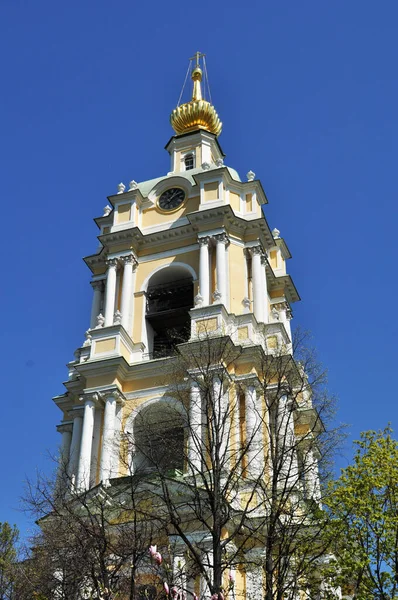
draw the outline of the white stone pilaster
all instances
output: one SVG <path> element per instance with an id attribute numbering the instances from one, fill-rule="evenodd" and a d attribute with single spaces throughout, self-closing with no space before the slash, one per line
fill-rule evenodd
<path id="1" fill-rule="evenodd" d="M 269 311 L 267 281 L 267 273 L 266 275 L 268 261 L 265 255 L 261 255 L 262 275 L 263 281 L 262 285 L 264 297 L 263 298 L 263 317 L 264 323 L 269 323 Z"/>
<path id="2" fill-rule="evenodd" d="M 101 456 L 100 469 L 100 480 L 105 482 L 109 480 L 112 475 L 111 471 L 113 452 L 113 447 L 115 435 L 115 421 L 117 400 L 120 394 L 114 390 L 113 391 L 102 393 L 105 401 L 103 430 Z"/>
<path id="3" fill-rule="evenodd" d="M 219 299 L 218 301 L 226 306 L 227 302 L 227 263 L 226 246 L 229 242 L 227 235 L 224 233 L 213 236 L 216 241 L 216 265 L 217 285 L 217 289 L 220 295 Z"/>
<path id="4" fill-rule="evenodd" d="M 188 452 L 189 461 L 191 470 L 194 472 L 200 471 L 202 462 L 202 405 L 200 387 L 196 382 L 192 382 L 191 385 L 189 414 L 189 429 Z"/>
<path id="5" fill-rule="evenodd" d="M 261 264 L 262 248 L 259 246 L 255 246 L 250 249 L 252 260 L 252 276 L 253 298 L 253 312 L 258 322 L 264 322 L 264 291 L 263 286 L 264 278 L 262 273 L 263 269 Z"/>
<path id="6" fill-rule="evenodd" d="M 113 324 L 113 320 L 115 309 L 116 293 L 117 271 L 117 266 L 118 262 L 117 259 L 110 259 L 106 261 L 108 266 L 106 284 L 105 307 L 104 311 L 105 313 L 105 326 L 110 326 Z"/>
<path id="7" fill-rule="evenodd" d="M 124 265 L 122 294 L 121 299 L 121 304 L 122 324 L 128 333 L 130 333 L 130 328 L 131 320 L 130 322 L 131 305 L 133 298 L 133 294 L 134 270 L 137 262 L 132 254 L 121 257 L 122 264 Z"/>
<path id="8" fill-rule="evenodd" d="M 198 239 L 200 249 L 199 264 L 199 292 L 203 299 L 203 306 L 208 306 L 210 303 L 210 281 L 209 258 L 209 250 L 210 238 L 207 236 Z"/>
<path id="9" fill-rule="evenodd" d="M 80 409 L 79 414 L 75 415 L 73 419 L 72 437 L 71 442 L 69 458 L 68 471 L 68 476 L 73 486 L 76 484 L 77 475 L 79 460 L 80 449 L 82 430 L 83 419 Z"/>
<path id="10" fill-rule="evenodd" d="M 95 328 L 97 324 L 97 318 L 100 313 L 102 297 L 103 289 L 103 281 L 99 280 L 97 281 L 92 281 L 91 284 L 94 290 L 93 297 L 91 314 L 90 323 L 90 329 Z"/>
<path id="11" fill-rule="evenodd" d="M 264 470 L 264 450 L 262 424 L 262 406 L 261 397 L 259 397 L 255 386 L 251 385 L 246 388 L 245 393 L 245 413 L 246 419 L 247 473 L 249 478 L 256 478 L 263 474 Z"/>
<path id="12" fill-rule="evenodd" d="M 87 397 L 83 396 L 81 398 L 84 403 L 84 412 L 82 432 L 80 448 L 79 462 L 76 486 L 78 490 L 87 490 L 89 487 L 92 444 L 94 425 L 94 418 L 96 401 L 98 400 L 98 394 L 93 394 Z"/>

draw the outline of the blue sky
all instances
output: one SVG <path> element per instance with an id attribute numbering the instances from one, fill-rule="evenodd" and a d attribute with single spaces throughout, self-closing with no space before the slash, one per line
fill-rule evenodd
<path id="1" fill-rule="evenodd" d="M 244 177 L 251 168 L 261 180 L 270 202 L 265 211 L 271 227 L 279 227 L 293 255 L 289 268 L 303 300 L 294 307 L 295 322 L 312 331 L 319 355 L 329 371 L 330 388 L 340 398 L 339 420 L 351 424 L 350 437 L 356 440 L 361 430 L 384 427 L 389 421 L 397 428 L 396 348 L 397 322 L 394 306 L 398 289 L 396 277 L 398 94 L 396 29 L 398 9 L 397 2 L 291 0 L 275 2 L 182 3 L 72 0 L 68 2 L 3 0 L 0 6 L 0 43 L 2 92 L 0 97 L 2 233 L 3 246 L 1 305 L 2 324 L 1 363 L 3 369 L 0 450 L 2 481 L 0 517 L 26 527 L 26 518 L 17 510 L 25 476 L 34 477 L 35 469 L 48 469 L 47 451 L 54 451 L 59 440 L 55 428 L 61 416 L 50 398 L 63 391 L 67 363 L 84 338 L 89 321 L 91 292 L 89 272 L 80 258 L 95 251 L 97 231 L 92 219 L 99 215 L 120 181 L 140 181 L 168 173 L 169 161 L 163 147 L 173 133 L 167 120 L 179 97 L 189 58 L 198 49 L 206 53 L 213 101 L 225 126 L 219 140 L 230 164 Z M 338 464 L 345 465 L 351 454 L 350 443 Z"/>

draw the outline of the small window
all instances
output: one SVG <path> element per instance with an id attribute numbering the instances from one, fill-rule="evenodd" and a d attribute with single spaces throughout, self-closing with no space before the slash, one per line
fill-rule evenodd
<path id="1" fill-rule="evenodd" d="M 194 168 L 194 156 L 191 152 L 190 154 L 187 154 L 184 159 L 185 167 L 185 171 L 190 170 Z"/>

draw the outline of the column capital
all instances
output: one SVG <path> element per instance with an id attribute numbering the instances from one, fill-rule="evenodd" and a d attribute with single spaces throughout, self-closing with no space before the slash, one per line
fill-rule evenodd
<path id="1" fill-rule="evenodd" d="M 67 432 L 72 432 L 73 422 L 71 421 L 63 423 L 62 423 L 56 426 L 58 432 L 62 434 L 62 433 Z"/>
<path id="2" fill-rule="evenodd" d="M 79 396 L 79 401 L 83 403 L 90 402 L 94 403 L 95 405 L 99 405 L 100 398 L 99 394 L 96 392 L 92 392 L 94 393 L 85 393 Z"/>
<path id="3" fill-rule="evenodd" d="M 95 280 L 90 282 L 91 285 L 95 292 L 96 291 L 103 291 L 104 281 L 103 279 L 101 280 Z"/>
<path id="4" fill-rule="evenodd" d="M 108 268 L 116 268 L 118 264 L 118 259 L 116 258 L 109 258 L 105 261 Z"/>
<path id="5" fill-rule="evenodd" d="M 208 246 L 210 244 L 211 238 L 211 237 L 206 235 L 204 236 L 198 237 L 198 242 L 200 246 L 204 246 L 204 245 Z"/>
<path id="6" fill-rule="evenodd" d="M 135 256 L 131 253 L 132 254 L 125 255 L 120 257 L 120 259 L 121 263 L 125 266 L 131 265 L 135 268 L 138 264 L 138 262 Z"/>
<path id="7" fill-rule="evenodd" d="M 213 236 L 217 243 L 222 243 L 226 245 L 227 245 L 230 243 L 228 235 L 224 232 L 223 233 L 217 234 Z"/>
<path id="8" fill-rule="evenodd" d="M 262 393 L 263 389 L 262 383 L 257 375 L 251 374 L 240 379 L 237 379 L 237 383 L 242 387 L 244 392 L 249 392 L 249 390 L 254 389 L 258 394 L 258 392 Z"/>
<path id="9" fill-rule="evenodd" d="M 115 399 L 118 404 L 124 405 L 125 401 L 124 397 L 121 391 L 115 388 L 111 389 L 103 390 L 99 391 L 99 395 L 105 403 L 108 399 Z"/>
<path id="10" fill-rule="evenodd" d="M 252 246 L 248 248 L 247 249 L 247 250 L 252 257 L 256 255 L 260 255 L 261 258 L 264 254 L 264 252 L 262 247 L 259 243 L 258 245 Z"/>

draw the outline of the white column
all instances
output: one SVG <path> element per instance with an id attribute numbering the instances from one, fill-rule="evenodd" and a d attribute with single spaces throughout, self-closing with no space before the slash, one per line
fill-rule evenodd
<path id="1" fill-rule="evenodd" d="M 81 414 L 79 414 L 74 417 L 73 422 L 72 435 L 69 458 L 68 473 L 69 478 L 73 486 L 76 484 L 77 473 L 78 467 L 80 448 L 81 441 L 82 427 L 83 420 Z"/>
<path id="2" fill-rule="evenodd" d="M 79 490 L 87 490 L 89 487 L 92 443 L 94 424 L 95 402 L 97 398 L 97 394 L 96 393 L 86 399 L 83 395 L 82 399 L 85 400 L 84 407 L 84 412 L 82 433 L 80 449 L 79 463 L 76 488 Z"/>
<path id="3" fill-rule="evenodd" d="M 57 427 L 58 431 L 62 434 L 62 439 L 59 452 L 58 466 L 57 479 L 57 485 L 63 488 L 67 482 L 67 473 L 69 458 L 72 435 L 72 431 L 71 424 L 62 424 Z"/>
<path id="4" fill-rule="evenodd" d="M 215 237 L 216 243 L 216 265 L 217 285 L 217 289 L 220 295 L 219 303 L 226 305 L 227 297 L 227 273 L 226 246 L 228 242 L 228 236 L 224 233 L 213 236 Z"/>
<path id="5" fill-rule="evenodd" d="M 264 550 L 259 548 L 254 548 L 253 550 L 249 551 L 245 554 L 245 562 L 247 566 L 246 571 L 246 600 L 261 600 L 264 596 L 263 567 L 265 560 Z"/>
<path id="6" fill-rule="evenodd" d="M 247 471 L 249 478 L 256 478 L 263 474 L 264 470 L 264 452 L 262 424 L 261 398 L 257 396 L 257 392 L 255 386 L 248 386 L 245 391 L 245 405 L 246 427 L 246 445 L 247 467 Z"/>
<path id="7" fill-rule="evenodd" d="M 124 267 L 123 276 L 123 283 L 121 301 L 122 325 L 130 334 L 130 310 L 133 294 L 133 288 L 134 268 L 136 264 L 136 261 L 132 254 L 121 258 Z"/>
<path id="8" fill-rule="evenodd" d="M 108 259 L 107 262 L 108 269 L 107 272 L 106 289 L 105 304 L 105 326 L 109 326 L 113 324 L 113 319 L 115 310 L 116 290 L 116 279 L 117 263 L 117 259 Z"/>
<path id="9" fill-rule="evenodd" d="M 262 285 L 264 297 L 263 298 L 263 318 L 265 324 L 269 322 L 268 299 L 267 278 L 267 266 L 268 262 L 266 256 L 262 254 L 261 258 L 262 270 L 262 276 L 263 280 Z"/>
<path id="10" fill-rule="evenodd" d="M 94 421 L 93 436 L 91 456 L 90 471 L 90 488 L 96 485 L 97 481 L 97 468 L 99 463 L 101 431 L 102 419 L 103 412 L 100 407 L 96 406 L 94 416 Z"/>
<path id="11" fill-rule="evenodd" d="M 203 299 L 203 306 L 208 306 L 210 303 L 210 282 L 209 259 L 209 248 L 210 238 L 207 236 L 198 239 L 200 249 L 199 264 L 199 292 Z"/>
<path id="12" fill-rule="evenodd" d="M 264 322 L 264 313 L 263 309 L 264 301 L 263 279 L 261 261 L 262 250 L 260 246 L 251 247 L 252 263 L 252 276 L 253 298 L 253 312 L 258 322 Z"/>
<path id="13" fill-rule="evenodd" d="M 101 303 L 102 297 L 103 285 L 103 281 L 92 281 L 91 284 L 93 288 L 94 292 L 93 297 L 91 314 L 90 323 L 90 329 L 95 328 L 97 324 L 97 318 L 100 312 Z"/>
<path id="14" fill-rule="evenodd" d="M 294 425 L 293 402 L 286 394 L 279 399 L 278 408 L 277 432 L 279 459 L 277 468 L 281 476 L 281 485 L 285 484 L 286 479 L 288 479 L 288 483 L 293 486 L 298 482 L 298 468 L 296 446 L 296 440 L 294 430 Z"/>
<path id="15" fill-rule="evenodd" d="M 201 394 L 199 385 L 195 382 L 191 382 L 191 386 L 189 416 L 189 433 L 188 450 L 189 466 L 194 473 L 201 470 L 202 456 L 202 417 Z"/>
<path id="16" fill-rule="evenodd" d="M 179 593 L 181 593 L 180 598 L 184 598 L 186 594 L 186 587 L 187 589 L 186 580 L 186 560 L 183 552 L 179 549 L 179 553 L 173 557 L 173 581 Z"/>
<path id="17" fill-rule="evenodd" d="M 228 413 L 229 408 L 228 397 L 226 393 L 224 393 L 222 382 L 218 376 L 215 376 L 213 384 L 213 407 L 215 423 L 221 440 L 219 454 L 220 452 L 219 460 L 224 469 L 228 467 L 228 451 L 230 435 L 230 416 Z M 215 438 L 214 433 L 212 438 Z"/>
<path id="18" fill-rule="evenodd" d="M 103 429 L 102 444 L 100 468 L 100 480 L 106 482 L 111 476 L 111 468 L 113 452 L 113 446 L 115 434 L 115 426 L 116 406 L 118 394 L 114 391 L 105 394 L 104 422 Z"/>
<path id="19" fill-rule="evenodd" d="M 313 499 L 317 502 L 321 500 L 320 487 L 318 461 L 314 454 L 314 450 L 311 448 L 306 448 L 304 452 L 303 460 L 304 474 L 306 480 L 306 484 L 307 488 L 306 493 L 307 498 Z"/>
<path id="20" fill-rule="evenodd" d="M 71 426 L 66 424 L 58 427 L 58 431 L 62 433 L 62 439 L 60 448 L 59 459 L 60 467 L 65 470 L 68 464 L 69 458 L 70 449 L 72 437 L 72 433 Z"/>
<path id="21" fill-rule="evenodd" d="M 202 563 L 209 578 L 211 583 L 213 583 L 213 553 L 210 549 L 204 552 L 202 556 Z M 203 599 L 209 596 L 210 591 L 206 581 L 202 574 L 200 577 L 200 591 L 199 598 Z"/>

